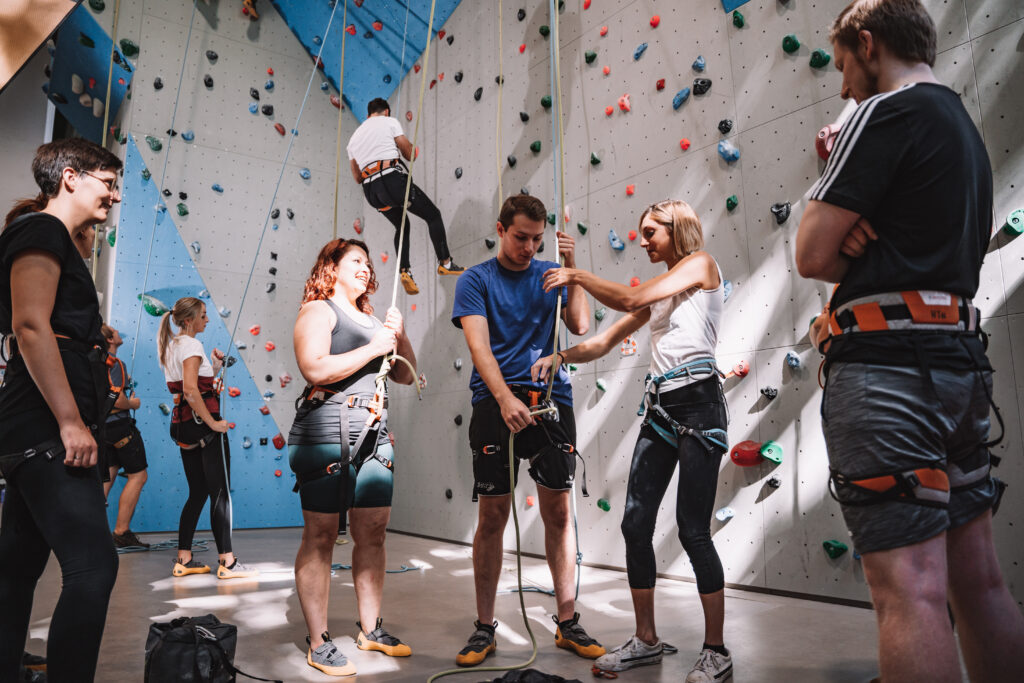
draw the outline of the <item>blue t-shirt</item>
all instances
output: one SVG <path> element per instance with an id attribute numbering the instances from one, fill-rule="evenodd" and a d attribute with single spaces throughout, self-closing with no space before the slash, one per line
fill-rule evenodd
<path id="1" fill-rule="evenodd" d="M 452 316 L 452 323 L 461 329 L 461 316 L 478 315 L 487 318 L 491 349 L 506 383 L 527 385 L 546 390 L 546 384 L 531 382 L 529 369 L 538 358 L 552 354 L 557 291 L 544 292 L 542 285 L 543 274 L 549 269 L 559 267 L 557 263 L 534 259 L 525 271 L 512 271 L 501 266 L 496 257 L 466 270 L 457 281 Z M 556 376 L 551 396 L 559 402 L 572 407 L 572 393 L 567 372 L 562 366 Z M 470 383 L 473 404 L 492 395 L 475 366 Z M 567 288 L 562 288 L 563 311 L 567 302 Z"/>

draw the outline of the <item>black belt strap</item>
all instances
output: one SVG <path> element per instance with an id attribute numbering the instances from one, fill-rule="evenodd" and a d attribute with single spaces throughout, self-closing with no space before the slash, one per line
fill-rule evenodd
<path id="1" fill-rule="evenodd" d="M 30 448 L 17 452 L 0 455 L 0 472 L 7 481 L 17 468 L 27 460 L 40 455 L 51 461 L 64 455 L 65 448 L 60 437 L 54 437 Z"/>

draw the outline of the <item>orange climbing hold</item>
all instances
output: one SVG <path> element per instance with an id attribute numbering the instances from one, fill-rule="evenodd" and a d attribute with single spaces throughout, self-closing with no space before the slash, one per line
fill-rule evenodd
<path id="1" fill-rule="evenodd" d="M 228 389 L 228 393 L 230 397 L 236 397 L 240 396 L 241 392 L 237 387 L 229 387 Z"/>
<path id="2" fill-rule="evenodd" d="M 267 70 L 267 74 L 271 76 L 275 75 L 274 74 L 274 72 L 273 68 L 268 68 Z"/>
<path id="3" fill-rule="evenodd" d="M 683 151 L 685 151 L 689 149 L 691 145 L 691 143 L 688 138 L 684 138 L 680 140 L 680 146 Z"/>
<path id="4" fill-rule="evenodd" d="M 609 75 L 611 70 L 609 66 L 604 66 L 602 71 L 605 76 Z"/>
<path id="5" fill-rule="evenodd" d="M 625 112 L 629 112 L 631 109 L 630 100 L 629 102 L 630 95 L 627 93 L 619 98 L 618 103 L 620 109 Z"/>
<path id="6" fill-rule="evenodd" d="M 445 76 L 444 72 L 442 72 L 438 74 L 438 79 L 439 81 L 443 81 Z"/>
<path id="7" fill-rule="evenodd" d="M 635 185 L 633 184 L 628 184 L 626 187 L 626 192 L 627 196 L 631 196 L 635 194 Z M 631 237 L 630 239 L 635 239 L 635 237 Z"/>
<path id="8" fill-rule="evenodd" d="M 249 329 L 250 334 L 254 335 L 255 336 L 259 335 L 259 334 L 261 330 L 260 325 L 256 324 L 252 326 Z"/>
<path id="9" fill-rule="evenodd" d="M 275 345 L 272 341 L 267 341 L 264 346 L 265 350 L 269 352 L 275 350 L 276 346 Z"/>
<path id="10" fill-rule="evenodd" d="M 350 35 L 356 35 L 357 31 L 355 26 L 353 25 L 355 24 L 351 24 L 345 28 L 346 32 Z"/>
<path id="11" fill-rule="evenodd" d="M 285 128 L 284 127 L 281 123 L 276 123 L 274 126 L 275 130 L 282 136 L 284 136 L 286 132 Z"/>
<path id="12" fill-rule="evenodd" d="M 658 15 L 653 15 L 651 19 L 650 20 L 650 24 L 652 28 L 656 28 L 660 23 L 660 16 Z"/>
<path id="13" fill-rule="evenodd" d="M 607 35 L 608 31 L 608 26 L 602 26 L 600 29 L 599 33 L 601 37 L 603 37 Z"/>
<path id="14" fill-rule="evenodd" d="M 353 224 L 353 228 L 356 234 L 362 234 L 362 227 L 360 218 L 355 218 Z"/>
<path id="15" fill-rule="evenodd" d="M 279 433 L 274 436 L 272 440 L 275 447 L 279 450 L 283 449 L 285 445 L 285 440 L 283 436 Z"/>
<path id="16" fill-rule="evenodd" d="M 268 406 L 264 405 L 259 408 L 259 412 L 264 415 L 268 415 L 270 414 L 270 410 Z"/>
<path id="17" fill-rule="evenodd" d="M 379 20 L 377 20 L 372 23 L 373 28 L 377 31 L 381 31 L 383 28 L 383 23 Z"/>
<path id="18" fill-rule="evenodd" d="M 535 501 L 534 496 L 530 495 L 529 494 L 526 498 L 526 503 L 527 507 L 533 507 L 535 503 Z"/>
<path id="19" fill-rule="evenodd" d="M 605 110 L 606 116 L 611 116 L 614 112 L 614 107 L 610 106 L 607 106 Z"/>
<path id="20" fill-rule="evenodd" d="M 520 54 L 524 53 L 526 48 L 526 44 L 524 43 L 519 46 L 519 50 Z"/>
<path id="21" fill-rule="evenodd" d="M 413 304 L 411 304 L 410 310 L 413 312 L 415 312 L 417 308 L 417 306 L 414 302 Z"/>
<path id="22" fill-rule="evenodd" d="M 274 476 L 277 477 L 281 477 L 282 475 L 282 470 L 278 469 L 277 468 L 274 472 Z"/>
<path id="23" fill-rule="evenodd" d="M 337 95 L 331 94 L 330 97 L 330 101 L 333 106 L 340 109 L 341 105 L 341 100 Z"/>
<path id="24" fill-rule="evenodd" d="M 387 252 L 382 252 L 380 257 L 382 263 L 386 263 L 388 259 L 388 255 Z"/>

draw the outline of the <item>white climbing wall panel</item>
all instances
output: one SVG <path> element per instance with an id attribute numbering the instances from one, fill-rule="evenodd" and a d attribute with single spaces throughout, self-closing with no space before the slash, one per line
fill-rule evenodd
<path id="1" fill-rule="evenodd" d="M 810 51 L 827 48 L 827 28 L 846 0 L 756 0 L 741 7 L 747 26 L 736 28 L 718 0 L 621 2 L 568 0 L 560 17 L 566 192 L 579 265 L 621 282 L 661 273 L 626 236 L 645 206 L 670 196 L 687 200 L 702 218 L 709 248 L 733 286 L 720 339 L 719 362 L 725 369 L 744 359 L 752 366 L 747 378 L 725 382 L 731 417 L 730 442 L 777 440 L 786 451 L 783 464 L 742 469 L 723 459 L 716 508 L 729 505 L 737 515 L 711 526 L 730 583 L 853 600 L 868 598 L 862 572 L 851 552 L 833 561 L 821 549 L 822 540 L 849 540 L 837 505 L 826 492 L 827 464 L 820 424 L 819 355 L 807 344 L 806 327 L 825 301 L 829 287 L 800 279 L 794 264 L 794 238 L 807 190 L 822 170 L 812 142 L 816 131 L 843 111 L 838 71 L 808 67 Z M 551 114 L 539 101 L 551 92 L 549 44 L 538 29 L 551 23 L 547 1 L 504 0 L 501 44 L 496 3 L 463 2 L 444 27 L 454 42 L 434 41 L 426 78 L 440 80 L 425 93 L 414 176 L 443 212 L 455 261 L 470 266 L 491 257 L 483 238 L 493 236 L 498 204 L 497 158 L 505 196 L 525 187 L 554 210 Z M 392 391 L 392 423 L 399 460 L 392 528 L 470 542 L 476 521 L 468 440 L 470 357 L 461 332 L 449 323 L 455 281 L 434 277 L 434 257 L 422 221 L 413 220 L 412 261 L 422 294 L 398 299 L 430 386 L 422 403 L 404 386 Z M 1024 205 L 1020 150 L 1024 144 L 1018 116 L 1024 97 L 1009 85 L 1024 77 L 1019 48 L 1024 12 L 1000 0 L 924 0 L 939 29 L 938 78 L 958 92 L 985 138 L 995 173 L 997 228 L 1011 209 Z M 590 499 L 578 498 L 581 542 L 585 562 L 623 567 L 624 548 L 619 529 L 632 447 L 640 424 L 635 412 L 649 358 L 648 335 L 642 330 L 636 356 L 611 355 L 581 368 L 573 380 L 580 449 L 586 458 Z M 1024 343 L 1024 242 L 998 235 L 986 260 L 977 301 L 986 314 L 996 375 L 995 397 L 1006 421 L 1006 438 L 995 451 L 1005 459 L 997 474 L 1012 486 L 994 523 L 1002 565 L 1015 596 L 1024 600 L 1024 554 L 1012 532 L 1024 514 L 1016 489 L 1024 485 L 1021 430 L 1024 378 L 1014 367 Z M 660 572 L 691 577 L 693 572 L 676 536 L 674 478 L 661 510 L 655 540 Z M 543 531 L 538 512 L 524 503 L 536 486 L 523 475 L 517 499 L 526 551 L 543 553 Z M 703 54 L 713 88 L 672 110 L 672 96 L 697 76 L 690 63 Z M 411 72 L 401 86 L 396 114 L 413 135 L 404 113 L 416 109 L 422 75 Z M 368 239 L 376 253 L 393 253 L 390 225 L 367 210 Z M 722 162 L 714 146 L 725 136 L 743 152 L 734 164 Z M 504 68 L 500 151 L 495 146 L 500 50 Z M 792 201 L 792 217 L 780 227 L 768 210 L 772 202 Z M 391 267 L 381 269 L 382 292 L 374 300 L 384 307 L 390 295 Z M 793 32 L 803 44 L 794 56 L 781 51 L 781 39 Z M 626 242 L 625 252 L 611 251 L 606 235 L 611 228 Z M 779 389 L 778 399 L 768 402 L 758 391 L 768 385 Z M 789 368 L 784 359 L 789 350 L 801 356 L 801 368 Z M 632 112 L 620 112 L 616 100 L 629 92 Z M 727 137 L 716 129 L 724 117 L 736 122 Z M 726 196 L 739 197 L 735 211 L 725 210 Z M 644 41 L 649 49 L 634 62 L 633 50 Z M 596 507 L 598 497 L 611 501 L 610 513 Z M 612 323 L 617 314 L 611 313 L 591 331 Z M 777 490 L 767 484 L 773 474 L 783 482 Z M 598 52 L 592 65 L 583 59 L 587 50 Z M 653 13 L 662 18 L 656 30 L 648 24 Z M 543 143 L 539 155 L 529 150 L 535 139 Z M 693 143 L 687 152 L 679 148 L 683 136 Z M 577 221 L 590 227 L 585 236 L 576 231 Z M 597 390 L 595 379 L 605 379 L 607 392 Z M 510 524 L 505 547 L 515 543 Z"/>

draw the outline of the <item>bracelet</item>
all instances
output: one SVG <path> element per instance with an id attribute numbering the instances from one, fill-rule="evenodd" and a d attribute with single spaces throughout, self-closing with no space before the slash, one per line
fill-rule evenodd
<path id="1" fill-rule="evenodd" d="M 562 365 L 566 364 L 566 358 L 563 352 L 560 351 L 555 354 L 560 358 L 561 362 Z"/>

